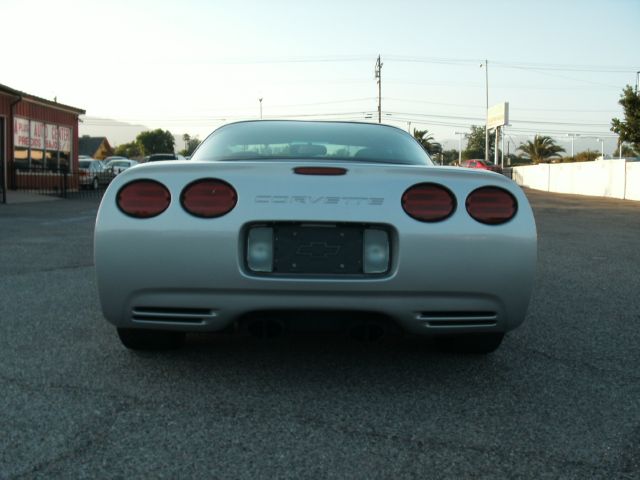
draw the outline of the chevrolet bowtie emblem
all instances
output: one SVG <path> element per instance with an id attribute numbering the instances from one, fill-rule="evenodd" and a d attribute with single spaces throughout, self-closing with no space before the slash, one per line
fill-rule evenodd
<path id="1" fill-rule="evenodd" d="M 311 242 L 311 243 L 299 246 L 296 252 L 297 255 L 315 257 L 319 257 L 326 258 L 331 256 L 335 256 L 339 253 L 340 247 L 339 245 L 330 245 L 325 242 Z"/>

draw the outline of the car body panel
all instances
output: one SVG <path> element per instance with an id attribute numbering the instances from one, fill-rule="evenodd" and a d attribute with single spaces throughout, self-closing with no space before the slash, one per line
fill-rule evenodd
<path id="1" fill-rule="evenodd" d="M 104 195 L 97 217 L 95 235 L 95 260 L 100 300 L 106 320 L 119 327 L 191 331 L 216 331 L 227 327 L 243 316 L 254 312 L 283 310 L 325 312 L 329 318 L 334 311 L 375 312 L 390 317 L 408 332 L 429 334 L 487 331 L 507 332 L 523 322 L 532 290 L 536 259 L 536 229 L 533 214 L 523 191 L 512 181 L 494 173 L 443 167 L 307 160 L 204 162 L 198 160 L 150 163 L 126 170 L 115 178 Z M 244 245 L 247 228 L 252 225 L 268 225 L 281 222 L 372 225 L 386 228 L 391 237 L 391 266 L 387 274 L 376 276 L 316 275 L 257 275 L 246 268 Z M 184 186 L 202 177 L 220 179 L 237 189 L 237 206 L 222 218 L 202 219 L 186 213 L 179 200 Z M 419 183 L 436 183 L 446 186 L 457 198 L 457 211 L 443 222 L 427 223 L 414 220 L 403 211 L 400 198 L 409 187 Z M 126 216 L 116 205 L 116 194 L 123 186 L 136 179 L 153 179 L 168 187 L 172 198 L 168 209 L 154 218 L 139 219 Z M 484 225 L 472 219 L 465 210 L 466 197 L 480 186 L 497 186 L 510 192 L 519 202 L 515 218 L 502 225 Z M 295 175 L 294 166 L 320 166 L 347 168 L 344 176 Z"/>

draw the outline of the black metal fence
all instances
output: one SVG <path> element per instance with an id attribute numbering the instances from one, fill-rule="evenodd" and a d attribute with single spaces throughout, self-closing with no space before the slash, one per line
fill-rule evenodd
<path id="1" fill-rule="evenodd" d="M 18 194 L 23 193 L 34 195 L 41 195 L 65 198 L 101 198 L 108 185 L 115 176 L 111 173 L 106 171 L 100 172 L 91 172 L 84 169 L 72 170 L 61 168 L 56 170 L 52 169 L 31 168 L 29 169 L 13 165 L 9 165 L 7 175 L 7 190 L 6 194 L 9 198 L 14 192 Z"/>
<path id="2" fill-rule="evenodd" d="M 5 180 L 4 159 L 2 158 L 2 154 L 0 151 L 0 203 L 6 203 L 7 201 L 6 195 Z"/>

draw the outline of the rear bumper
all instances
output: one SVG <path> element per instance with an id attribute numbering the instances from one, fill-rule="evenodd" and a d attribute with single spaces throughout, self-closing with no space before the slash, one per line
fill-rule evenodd
<path id="1" fill-rule="evenodd" d="M 226 290 L 186 291 L 185 290 L 164 290 L 134 292 L 124 306 L 123 312 L 106 318 L 117 327 L 161 329 L 196 332 L 223 330 L 245 316 L 269 312 L 295 312 L 299 324 L 305 325 L 305 312 L 315 313 L 314 318 L 325 317 L 328 324 L 335 313 L 353 312 L 354 316 L 365 317 L 368 312 L 387 317 L 404 330 L 414 334 L 430 334 L 493 331 L 505 332 L 514 328 L 523 320 L 526 313 L 526 305 L 511 306 L 511 311 L 497 298 L 490 295 L 471 293 L 428 294 L 423 292 L 387 293 L 324 291 L 313 292 L 292 290 L 288 291 L 263 291 L 259 292 Z"/>

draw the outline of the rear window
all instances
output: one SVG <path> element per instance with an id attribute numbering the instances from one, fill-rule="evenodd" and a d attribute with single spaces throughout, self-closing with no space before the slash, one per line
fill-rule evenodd
<path id="1" fill-rule="evenodd" d="M 399 128 L 375 124 L 339 122 L 267 121 L 253 121 L 226 125 L 216 130 L 202 143 L 193 156 L 193 160 L 206 161 L 263 160 L 306 159 L 324 161 L 356 161 L 380 163 L 422 165 L 432 165 L 429 156 L 413 137 Z"/>
<path id="2" fill-rule="evenodd" d="M 177 158 L 175 154 L 154 154 L 149 157 L 148 161 L 157 161 L 172 160 L 176 160 Z"/>
<path id="3" fill-rule="evenodd" d="M 82 161 L 79 161 L 79 167 L 82 168 L 89 168 L 90 166 L 91 161 L 84 160 L 80 160 Z"/>

